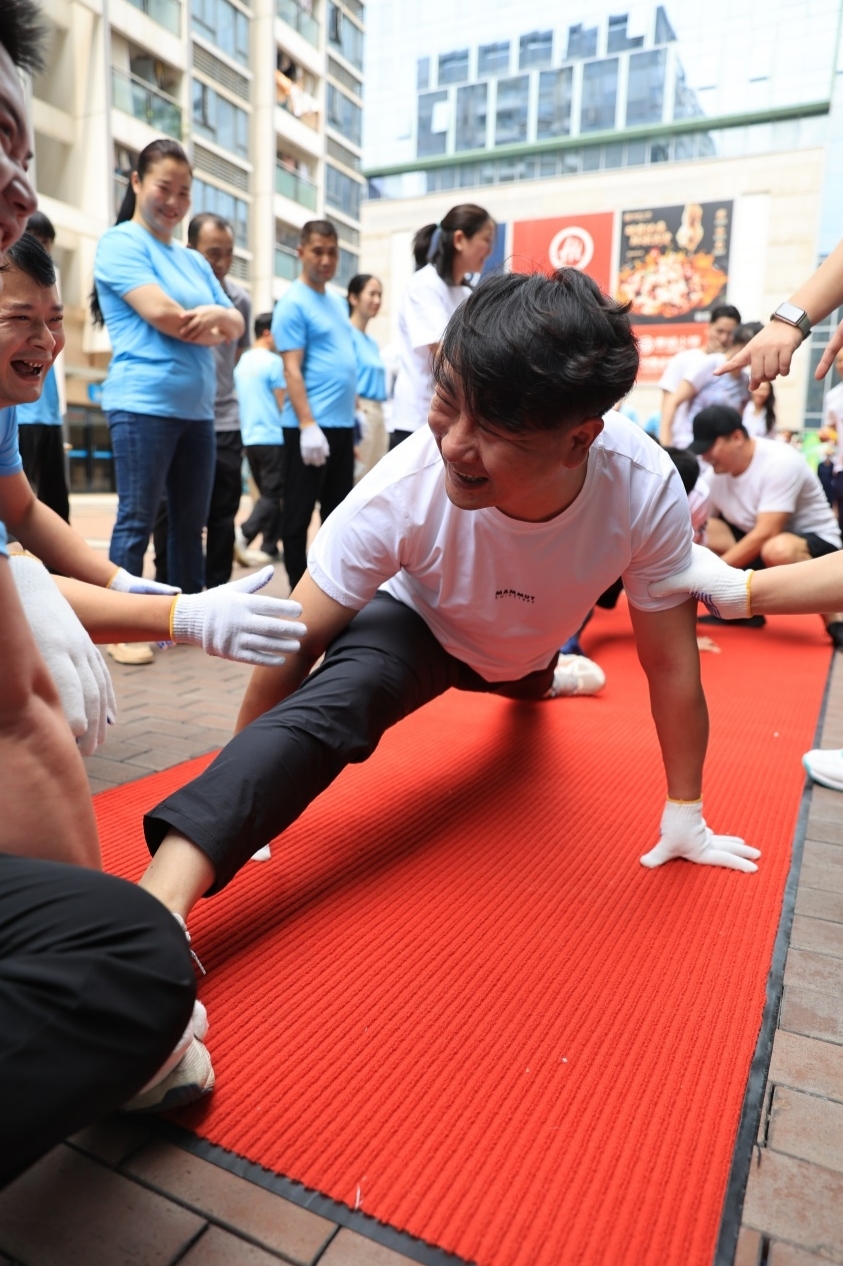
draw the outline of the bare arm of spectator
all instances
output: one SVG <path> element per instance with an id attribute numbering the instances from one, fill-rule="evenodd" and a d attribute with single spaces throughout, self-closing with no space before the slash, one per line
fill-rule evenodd
<path id="1" fill-rule="evenodd" d="M 145 321 L 161 332 L 177 339 L 202 345 L 214 345 L 224 341 L 232 341 L 241 337 L 245 328 L 242 316 L 236 309 L 217 305 L 204 305 L 187 311 L 156 284 L 147 284 L 128 291 L 123 297 Z"/>
<path id="2" fill-rule="evenodd" d="M 302 369 L 304 357 L 304 348 L 300 348 L 282 352 L 282 357 L 289 398 L 301 428 L 316 424 L 311 409 L 304 381 Z"/>
<path id="3" fill-rule="evenodd" d="M 765 542 L 786 530 L 790 514 L 785 512 L 771 512 L 759 512 L 755 526 L 738 542 L 721 556 L 724 562 L 736 568 L 743 568 L 757 558 Z"/>
<path id="4" fill-rule="evenodd" d="M 664 393 L 659 438 L 662 445 L 666 447 L 672 443 L 672 428 L 676 412 L 680 405 L 692 401 L 696 394 L 693 384 L 684 379 L 674 393 Z"/>

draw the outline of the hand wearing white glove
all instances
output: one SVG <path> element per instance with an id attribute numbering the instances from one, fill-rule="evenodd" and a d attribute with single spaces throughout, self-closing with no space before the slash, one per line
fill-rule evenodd
<path id="1" fill-rule="evenodd" d="M 315 422 L 301 429 L 300 434 L 300 451 L 303 464 L 318 467 L 324 465 L 330 455 L 330 447 L 322 429 Z"/>
<path id="2" fill-rule="evenodd" d="M 746 618 L 751 615 L 750 604 L 750 589 L 753 572 L 733 568 L 707 548 L 693 544 L 691 563 L 687 568 L 662 581 L 655 582 L 649 585 L 649 596 L 657 598 L 684 593 L 703 602 L 711 614 L 722 619 Z"/>
<path id="3" fill-rule="evenodd" d="M 750 847 L 740 837 L 714 835 L 702 817 L 702 801 L 683 802 L 667 799 L 662 817 L 659 842 L 652 850 L 640 858 L 641 863 L 648 868 L 653 868 L 673 859 L 680 858 L 699 864 L 719 866 L 749 872 L 758 870 L 754 860 L 761 856 L 760 850 Z"/>
<path id="4" fill-rule="evenodd" d="M 301 638 L 306 634 L 306 626 L 294 621 L 302 612 L 300 603 L 255 594 L 272 578 L 273 568 L 268 566 L 255 574 L 197 595 L 183 595 L 176 598 L 171 615 L 171 631 L 174 642 L 200 645 L 208 654 L 260 666 L 275 667 L 283 663 L 287 653 L 299 651 Z"/>
<path id="5" fill-rule="evenodd" d="M 181 593 L 180 588 L 160 583 L 156 581 L 134 576 L 121 567 L 114 574 L 107 587 L 117 592 L 154 595 L 175 595 Z"/>
<path id="6" fill-rule="evenodd" d="M 105 740 L 107 725 L 116 722 L 116 702 L 110 676 L 104 660 L 70 606 L 57 587 L 46 568 L 36 559 L 18 555 L 8 558 L 12 574 L 31 632 L 58 692 L 63 711 L 82 754 L 89 755 Z"/>

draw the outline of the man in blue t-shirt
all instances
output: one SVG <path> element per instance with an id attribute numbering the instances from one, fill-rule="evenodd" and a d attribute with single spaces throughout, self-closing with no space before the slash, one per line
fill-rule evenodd
<path id="1" fill-rule="evenodd" d="M 271 329 L 272 313 L 263 313 L 254 322 L 255 345 L 243 354 L 234 370 L 234 381 L 239 406 L 241 433 L 250 468 L 260 495 L 249 517 L 240 527 L 236 544 L 242 555 L 258 534 L 262 535 L 262 554 L 255 557 L 256 562 L 278 557 L 278 546 L 283 529 L 284 459 L 284 437 L 282 423 L 285 381 L 282 361 L 276 351 Z"/>
<path id="2" fill-rule="evenodd" d="M 357 368 L 353 341 L 345 302 L 325 289 L 336 272 L 339 255 L 336 229 L 328 220 L 315 220 L 303 225 L 298 253 L 303 271 L 276 306 L 272 323 L 272 335 L 283 360 L 287 394 L 283 414 L 285 466 L 284 560 L 292 589 L 306 570 L 307 533 L 317 501 L 323 522 L 352 489 L 354 469 L 354 416 Z"/>
<path id="3" fill-rule="evenodd" d="M 17 407 L 16 421 L 19 428 L 19 444 L 24 471 L 38 498 L 69 523 L 69 500 L 66 473 L 62 416 L 55 366 L 51 366 L 45 377 L 40 399 Z M 51 257 L 56 234 L 53 224 L 43 212 L 37 211 L 27 221 L 26 231 L 38 240 Z"/>

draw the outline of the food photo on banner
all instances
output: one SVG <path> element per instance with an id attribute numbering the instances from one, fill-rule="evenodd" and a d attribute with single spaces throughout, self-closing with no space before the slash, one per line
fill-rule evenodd
<path id="1" fill-rule="evenodd" d="M 601 213 L 513 222 L 512 231 L 512 243 L 510 265 L 512 271 L 526 273 L 541 271 L 549 273 L 561 267 L 574 267 L 586 273 L 606 292 L 611 289 L 612 248 L 614 212 Z"/>
<path id="2" fill-rule="evenodd" d="M 721 201 L 622 211 L 616 294 L 621 301 L 631 303 L 631 314 L 641 353 L 640 383 L 657 383 L 668 359 L 678 351 L 704 346 L 707 315 L 714 304 L 727 301 L 729 257 L 733 202 Z"/>

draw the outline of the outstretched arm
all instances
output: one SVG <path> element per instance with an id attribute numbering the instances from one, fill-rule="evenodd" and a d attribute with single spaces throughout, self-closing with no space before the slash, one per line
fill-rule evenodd
<path id="1" fill-rule="evenodd" d="M 656 597 L 686 593 L 704 602 L 712 613 L 726 619 L 744 618 L 752 614 L 813 614 L 839 610 L 843 604 L 843 552 L 836 552 L 817 559 L 753 572 L 731 567 L 707 549 L 694 545 L 690 564 L 685 570 L 650 586 L 650 595 Z"/>

